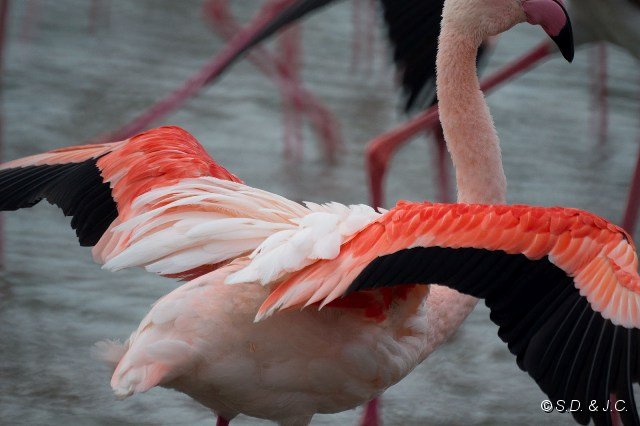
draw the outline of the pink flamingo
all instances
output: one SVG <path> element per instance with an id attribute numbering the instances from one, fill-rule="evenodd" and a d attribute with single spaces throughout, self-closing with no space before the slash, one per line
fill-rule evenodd
<path id="1" fill-rule="evenodd" d="M 636 25 L 640 17 L 640 7 L 636 0 L 581 0 L 570 2 L 570 7 L 576 16 L 576 43 L 580 45 L 596 42 L 606 42 L 618 45 L 640 60 L 640 26 Z M 437 108 L 433 108 L 371 141 L 367 149 L 367 157 L 372 197 L 375 205 L 384 205 L 383 186 L 389 163 L 395 152 L 413 137 L 423 132 L 425 128 L 435 128 L 438 124 Z M 481 86 L 484 91 L 490 90 L 524 72 L 557 52 L 553 45 L 545 41 L 515 61 L 487 78 Z M 631 184 L 622 222 L 623 226 L 631 232 L 635 230 L 640 202 L 640 154 L 630 183 Z M 598 84 L 596 88 L 598 93 L 599 129 L 599 139 L 602 140 L 607 125 L 605 110 L 606 88 L 602 80 L 606 73 L 604 66 L 606 59 L 605 54 L 601 49 L 599 56 Z"/>
<path id="2" fill-rule="evenodd" d="M 257 48 L 249 54 L 249 58 L 265 74 L 276 81 L 281 91 L 285 106 L 284 116 L 285 130 L 285 153 L 290 156 L 293 152 L 297 158 L 301 157 L 302 128 L 301 115 L 307 115 L 311 125 L 325 150 L 326 157 L 331 160 L 335 160 L 335 154 L 341 144 L 339 125 L 331 113 L 316 96 L 304 88 L 299 78 L 301 57 L 299 29 L 294 27 L 283 33 L 279 39 L 281 47 L 281 58 L 263 48 Z M 230 14 L 228 0 L 208 0 L 203 7 L 205 17 L 213 24 L 212 28 L 225 39 L 230 40 L 242 30 L 240 26 Z"/>
<path id="3" fill-rule="evenodd" d="M 245 185 L 207 155 L 192 136 L 177 127 L 160 128 L 120 142 L 65 148 L 6 163 L 0 170 L 0 209 L 9 210 L 32 206 L 45 197 L 69 215 L 82 245 L 94 245 L 94 258 L 112 271 L 137 265 L 158 274 L 195 279 L 160 299 L 125 344 L 103 343 L 97 349 L 115 368 L 111 383 L 117 396 L 125 397 L 163 385 L 188 394 L 220 415 L 219 425 L 239 413 L 276 420 L 284 424 L 307 424 L 315 412 L 339 412 L 367 401 L 406 375 L 458 327 L 480 298 L 485 298 L 501 336 L 522 367 L 552 399 L 569 399 L 604 404 L 612 394 L 628 403 L 622 421 L 639 423 L 631 386 L 640 379 L 637 352 L 640 341 L 640 286 L 635 249 L 627 233 L 593 214 L 573 209 L 505 205 L 506 182 L 500 158 L 499 141 L 475 73 L 477 48 L 483 39 L 523 22 L 542 25 L 570 56 L 572 49 L 568 16 L 557 0 L 494 0 L 446 0 L 438 62 L 438 86 L 444 132 L 455 166 L 461 204 L 402 203 L 382 215 L 365 206 L 301 204 Z M 606 411 L 573 413 L 581 422 L 609 423 Z M 326 309 L 296 309 L 311 305 Z M 445 286 L 420 285 L 437 281 Z"/>

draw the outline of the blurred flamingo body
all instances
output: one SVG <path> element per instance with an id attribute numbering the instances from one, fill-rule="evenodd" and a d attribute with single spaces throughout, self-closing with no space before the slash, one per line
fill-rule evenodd
<path id="1" fill-rule="evenodd" d="M 307 424 L 314 413 L 342 411 L 373 398 L 406 375 L 458 327 L 480 298 L 485 298 L 502 337 L 520 364 L 552 398 L 606 401 L 611 393 L 631 403 L 623 421 L 639 423 L 631 386 L 639 380 L 640 367 L 634 353 L 640 344 L 640 280 L 637 256 L 629 236 L 621 229 L 592 214 L 573 209 L 505 205 L 506 180 L 500 159 L 499 141 L 477 79 L 475 57 L 481 40 L 521 22 L 540 24 L 567 49 L 568 16 L 556 0 L 497 1 L 489 8 L 464 8 L 470 0 L 447 0 L 438 63 L 438 86 L 444 130 L 456 169 L 461 204 L 403 203 L 383 214 L 365 206 L 301 204 L 248 186 L 209 157 L 191 135 L 176 127 L 159 128 L 120 142 L 65 148 L 9 162 L 0 168 L 0 209 L 9 210 L 33 206 L 43 198 L 60 206 L 71 219 L 81 244 L 93 246 L 94 259 L 112 271 L 135 266 L 163 275 L 194 279 L 159 300 L 125 344 L 103 343 L 96 348 L 103 359 L 115 367 L 111 383 L 116 395 L 124 398 L 160 385 L 181 390 L 222 416 L 221 424 L 240 412 L 285 424 Z M 576 413 L 577 419 L 607 424 L 608 413 Z M 550 24 L 534 11 L 551 9 Z M 567 369 L 565 356 L 573 357 L 573 366 Z M 585 388 L 577 378 L 589 377 Z M 448 287 L 427 285 L 437 281 Z"/>

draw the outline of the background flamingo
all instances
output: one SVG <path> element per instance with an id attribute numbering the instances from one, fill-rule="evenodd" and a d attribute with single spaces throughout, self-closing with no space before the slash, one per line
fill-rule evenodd
<path id="1" fill-rule="evenodd" d="M 640 16 L 640 8 L 636 2 L 627 0 L 611 0 L 603 2 L 591 2 L 575 1 L 570 3 L 571 10 L 576 10 L 576 43 L 580 45 L 599 41 L 603 41 L 618 45 L 639 59 L 640 29 L 636 24 Z M 437 126 L 437 115 L 434 109 L 379 137 L 370 143 L 367 154 L 367 160 L 371 181 L 371 188 L 374 205 L 383 205 L 382 188 L 388 165 L 395 151 L 409 141 L 411 137 L 419 133 L 426 127 Z M 484 90 L 489 90 L 525 71 L 556 52 L 552 45 L 545 41 L 528 53 L 486 79 L 483 85 Z M 622 221 L 623 226 L 631 232 L 635 230 L 637 212 L 640 205 L 640 156 L 632 179 L 627 203 Z M 600 103 L 598 107 L 600 111 L 599 131 L 600 139 L 606 128 L 606 116 L 602 110 L 607 105 Z M 595 91 L 599 99 L 603 99 L 606 92 L 604 83 L 596 85 Z M 604 68 L 599 68 L 598 77 L 603 78 Z M 603 57 L 598 62 L 602 66 Z M 603 55 L 602 50 L 598 54 Z"/>

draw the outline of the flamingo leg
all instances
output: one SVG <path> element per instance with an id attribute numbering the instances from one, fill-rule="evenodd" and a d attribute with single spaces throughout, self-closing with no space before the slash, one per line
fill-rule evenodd
<path id="1" fill-rule="evenodd" d="M 299 112 L 297 108 L 293 93 L 295 84 L 300 84 L 296 79 L 300 62 L 299 58 L 300 50 L 296 38 L 300 32 L 294 26 L 283 33 L 278 39 L 281 52 L 281 60 L 276 60 L 263 49 L 259 49 L 249 55 L 251 62 L 266 75 L 277 82 L 283 101 L 284 150 L 285 156 L 290 157 L 294 155 L 294 150 L 298 154 L 300 150 L 302 125 Z M 228 41 L 234 37 L 241 29 L 240 25 L 235 21 L 231 14 L 228 0 L 210 0 L 205 3 L 203 8 L 205 15 L 210 21 L 215 32 Z"/>
<path id="2" fill-rule="evenodd" d="M 368 170 L 372 203 L 377 208 L 384 204 L 383 186 L 390 160 L 398 149 L 408 143 L 410 139 L 420 132 L 437 124 L 439 120 L 438 110 L 436 105 L 394 129 L 377 137 L 368 144 L 366 151 L 366 161 Z M 504 83 L 514 77 L 526 71 L 554 52 L 554 48 L 548 43 L 544 42 L 517 60 L 501 69 L 482 81 L 481 89 L 487 92 Z"/>
<path id="3" fill-rule="evenodd" d="M 382 424 L 380 412 L 381 404 L 380 398 L 375 398 L 369 402 L 366 406 L 361 419 L 360 426 L 381 426 Z"/>
<path id="4" fill-rule="evenodd" d="M 608 76 L 607 69 L 607 61 L 608 57 L 606 44 L 600 42 L 592 55 L 592 67 L 595 71 L 592 74 L 592 113 L 595 117 L 592 120 L 592 132 L 598 136 L 599 144 L 605 144 L 608 132 L 608 91 L 607 80 Z"/>
<path id="5" fill-rule="evenodd" d="M 356 0 L 353 2 L 352 23 L 354 29 L 352 47 L 352 55 L 350 68 L 352 72 L 356 72 L 362 63 L 363 69 L 370 76 L 374 70 L 374 65 L 376 45 L 375 31 L 376 25 L 376 0 Z"/>
<path id="6" fill-rule="evenodd" d="M 216 426 L 229 426 L 230 422 L 230 421 L 223 417 L 221 416 L 219 416 L 217 417 Z"/>
<path id="7" fill-rule="evenodd" d="M 365 70 L 368 75 L 372 75 L 374 70 L 375 48 L 375 35 L 374 30 L 376 27 L 376 13 L 375 2 L 371 0 L 365 0 L 364 9 L 366 19 L 363 36 L 364 38 L 366 48 L 365 53 Z"/>
<path id="8" fill-rule="evenodd" d="M 612 426 L 620 426 L 622 423 L 619 412 L 615 409 L 616 404 L 618 400 L 615 394 L 610 394 L 609 403 L 609 408 Z"/>

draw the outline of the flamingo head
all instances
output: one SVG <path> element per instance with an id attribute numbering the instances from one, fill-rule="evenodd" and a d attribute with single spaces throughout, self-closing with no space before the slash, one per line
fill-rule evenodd
<path id="1" fill-rule="evenodd" d="M 574 48 L 573 33 L 570 19 L 567 11 L 561 0 L 521 0 L 521 4 L 525 14 L 527 22 L 534 25 L 540 25 L 550 37 L 555 42 L 564 58 L 571 63 L 574 56 Z"/>
<path id="2" fill-rule="evenodd" d="M 443 13 L 443 21 L 454 27 L 459 31 L 474 35 L 478 42 L 506 31 L 517 24 L 525 22 L 535 25 L 540 25 L 556 44 L 567 61 L 572 62 L 574 55 L 574 48 L 572 27 L 568 13 L 561 0 L 446 0 Z"/>

